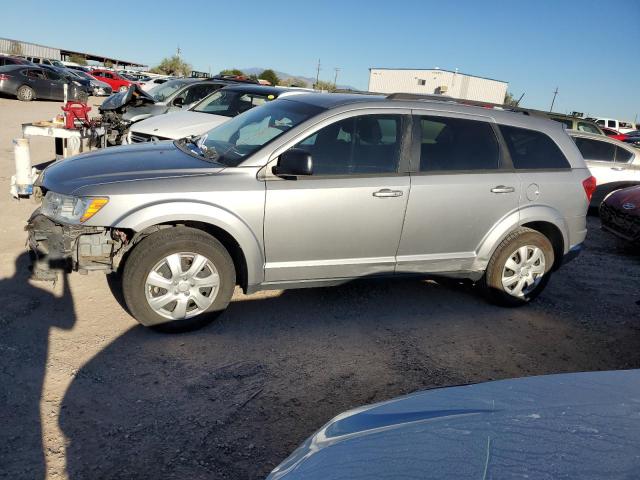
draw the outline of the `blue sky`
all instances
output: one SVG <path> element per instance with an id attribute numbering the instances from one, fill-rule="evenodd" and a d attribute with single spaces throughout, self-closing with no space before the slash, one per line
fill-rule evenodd
<path id="1" fill-rule="evenodd" d="M 443 68 L 508 81 L 510 90 L 516 97 L 524 93 L 523 106 L 548 109 L 556 86 L 559 91 L 554 110 L 564 112 L 576 110 L 591 114 L 632 120 L 640 115 L 640 1 L 623 2 L 542 0 L 516 1 L 359 1 L 336 0 L 284 2 L 250 1 L 235 2 L 139 0 L 111 5 L 110 10 L 89 7 L 82 14 L 78 9 L 78 2 L 25 2 L 4 4 L 0 36 L 129 59 L 154 65 L 180 47 L 184 58 L 199 70 L 217 72 L 224 67 L 268 67 L 294 74 L 314 77 L 318 57 L 322 62 L 321 79 L 332 80 L 335 66 L 341 68 L 338 82 L 366 89 L 369 67 Z M 25 20 L 24 12 L 39 12 Z"/>

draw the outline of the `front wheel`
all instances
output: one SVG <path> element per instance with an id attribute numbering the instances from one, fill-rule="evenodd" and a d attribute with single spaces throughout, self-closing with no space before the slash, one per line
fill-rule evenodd
<path id="1" fill-rule="evenodd" d="M 166 332 L 179 332 L 195 330 L 211 322 L 227 307 L 235 287 L 235 270 L 233 262 L 225 247 L 213 237 L 199 230 L 186 227 L 173 227 L 164 229 L 145 238 L 133 249 L 124 266 L 122 284 L 124 300 L 131 314 L 142 324 Z"/>
<path id="2" fill-rule="evenodd" d="M 553 248 L 548 238 L 537 231 L 527 228 L 519 228 L 507 236 L 500 244 L 489 261 L 482 283 L 485 293 L 492 302 L 505 306 L 519 306 L 528 303 L 540 294 L 548 282 L 554 261 L 554 253 Z"/>
<path id="3" fill-rule="evenodd" d="M 121 86 L 118 91 L 120 92 L 124 92 L 128 90 L 128 87 L 126 86 Z"/>

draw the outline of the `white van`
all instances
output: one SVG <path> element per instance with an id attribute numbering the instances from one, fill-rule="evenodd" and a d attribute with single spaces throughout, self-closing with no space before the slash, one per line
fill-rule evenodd
<path id="1" fill-rule="evenodd" d="M 636 126 L 631 122 L 627 122 L 619 121 L 615 119 L 603 118 L 597 118 L 596 122 L 599 126 L 608 128 L 613 129 L 621 133 L 627 133 L 636 130 Z"/>

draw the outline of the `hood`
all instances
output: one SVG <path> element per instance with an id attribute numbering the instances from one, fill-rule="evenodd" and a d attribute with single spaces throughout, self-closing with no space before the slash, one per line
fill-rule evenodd
<path id="1" fill-rule="evenodd" d="M 132 84 L 130 88 L 123 92 L 117 92 L 105 99 L 99 108 L 100 112 L 117 110 L 129 105 L 137 106 L 156 103 L 156 101 L 153 97 L 143 90 L 142 90 L 138 84 Z"/>
<path id="2" fill-rule="evenodd" d="M 640 186 L 635 186 L 615 191 L 606 198 L 605 202 L 608 206 L 619 210 L 623 210 L 627 214 L 640 217 Z"/>
<path id="3" fill-rule="evenodd" d="M 545 478 L 590 478 L 627 479 L 630 472 L 640 470 L 640 370 L 632 370 L 543 376 L 432 390 L 365 407 L 339 415 L 309 439 L 270 474 L 269 480 L 309 480 L 395 478 L 414 479 Z"/>
<path id="4" fill-rule="evenodd" d="M 152 104 L 147 103 L 140 105 L 128 106 L 122 116 L 123 121 L 132 123 L 143 120 L 147 118 L 167 113 L 170 107 L 163 103 L 160 102 Z"/>
<path id="5" fill-rule="evenodd" d="M 45 189 L 64 194 L 74 194 L 81 188 L 99 184 L 164 178 L 213 173 L 221 169 L 222 165 L 197 158 L 182 151 L 171 142 L 161 142 L 112 147 L 79 155 L 54 163 L 44 170 L 39 182 Z"/>
<path id="6" fill-rule="evenodd" d="M 205 133 L 215 127 L 231 119 L 229 117 L 205 113 L 189 111 L 179 111 L 155 116 L 137 123 L 131 128 L 132 132 L 147 134 L 153 136 L 175 139 L 182 138 L 193 135 L 200 135 Z"/>

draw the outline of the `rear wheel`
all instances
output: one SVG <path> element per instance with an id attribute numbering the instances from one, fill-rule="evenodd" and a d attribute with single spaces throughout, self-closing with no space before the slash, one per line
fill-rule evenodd
<path id="1" fill-rule="evenodd" d="M 184 227 L 175 227 L 162 230 L 144 239 L 134 248 L 125 264 L 123 272 L 123 294 L 125 302 L 132 315 L 142 324 L 166 332 L 179 332 L 197 329 L 213 321 L 228 305 L 235 286 L 235 269 L 232 259 L 222 244 L 210 235 L 195 229 Z"/>
<path id="2" fill-rule="evenodd" d="M 519 228 L 507 236 L 500 244 L 490 260 L 482 282 L 485 292 L 492 302 L 505 306 L 517 306 L 524 305 L 538 296 L 548 283 L 554 261 L 554 253 L 553 248 L 548 238 L 539 232 L 528 228 Z"/>
<path id="3" fill-rule="evenodd" d="M 23 85 L 18 88 L 16 96 L 21 101 L 30 101 L 34 99 L 35 99 L 35 94 L 34 90 L 30 87 L 26 85 Z"/>

